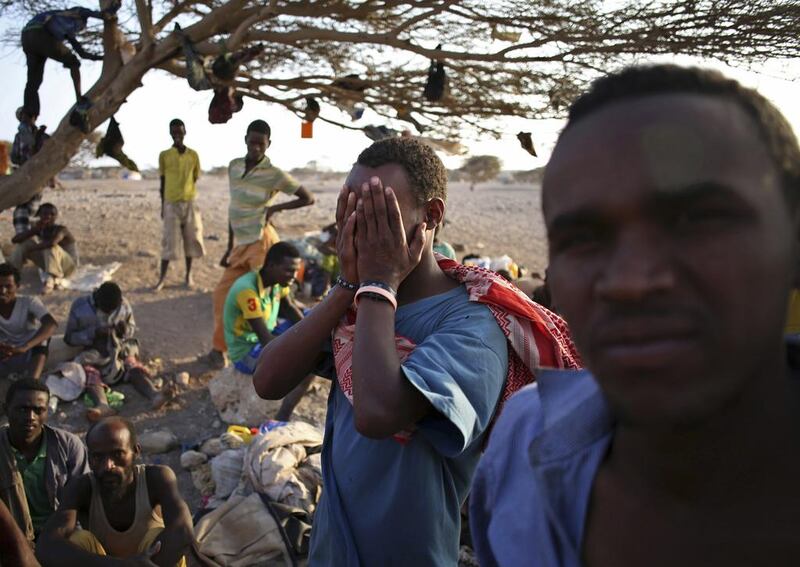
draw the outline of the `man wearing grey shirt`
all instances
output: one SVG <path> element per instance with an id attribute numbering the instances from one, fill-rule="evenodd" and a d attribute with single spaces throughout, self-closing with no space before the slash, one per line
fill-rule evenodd
<path id="1" fill-rule="evenodd" d="M 23 373 L 35 379 L 40 379 L 47 357 L 48 341 L 57 327 L 57 323 L 38 297 L 16 296 L 20 280 L 20 272 L 8 263 L 0 264 L 0 379 L 8 377 L 11 373 Z"/>

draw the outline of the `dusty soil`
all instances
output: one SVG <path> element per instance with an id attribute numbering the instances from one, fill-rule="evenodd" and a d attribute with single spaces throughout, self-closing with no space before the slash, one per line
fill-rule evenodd
<path id="1" fill-rule="evenodd" d="M 167 429 L 174 432 L 185 448 L 222 432 L 226 426 L 219 421 L 205 386 L 213 374 L 199 357 L 210 350 L 213 325 L 210 293 L 223 270 L 218 265 L 227 240 L 227 179 L 205 176 L 198 184 L 198 200 L 203 216 L 207 257 L 195 261 L 195 290 L 182 287 L 184 268 L 181 261 L 171 264 L 167 288 L 156 294 L 151 290 L 157 279 L 160 256 L 161 227 L 157 181 L 85 180 L 63 182 L 65 190 L 47 192 L 44 199 L 58 205 L 61 223 L 69 226 L 78 241 L 82 263 L 103 264 L 117 261 L 123 265 L 114 276 L 134 308 L 143 357 L 165 380 L 178 371 L 188 371 L 192 382 L 175 403 L 154 412 L 128 384 L 120 387 L 127 397 L 121 413 L 134 421 L 140 431 Z M 472 252 L 494 256 L 506 253 L 532 271 L 543 271 L 546 261 L 546 241 L 541 220 L 538 187 L 514 185 L 479 185 L 473 192 L 465 185 L 456 184 L 450 188 L 447 213 L 448 225 L 441 237 L 456 246 L 460 256 Z M 339 186 L 310 179 L 303 182 L 317 196 L 317 204 L 309 208 L 281 213 L 272 220 L 283 238 L 296 237 L 332 222 Z M 162 455 L 144 455 L 145 462 L 169 464 L 177 473 L 183 494 L 194 512 L 200 505 L 200 498 L 188 474 L 179 468 L 179 449 Z M 298 418 L 321 424 L 324 419 L 327 385 L 320 381 L 312 395 L 303 401 L 296 412 Z M 85 432 L 84 407 L 79 402 L 61 405 L 50 423 L 80 433 Z M 63 328 L 71 302 L 81 293 L 61 289 L 43 299 Z M 38 293 L 39 285 L 34 267 L 24 269 L 22 294 Z M 0 214 L 0 238 L 7 243 L 13 232 L 10 210 Z"/>

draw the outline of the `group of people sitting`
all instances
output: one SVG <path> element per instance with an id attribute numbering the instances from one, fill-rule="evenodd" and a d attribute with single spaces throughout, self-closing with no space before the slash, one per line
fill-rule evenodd
<path id="1" fill-rule="evenodd" d="M 564 319 L 537 303 L 497 273 L 434 254 L 435 231 L 445 222 L 447 170 L 432 149 L 417 139 L 396 137 L 378 141 L 360 153 L 336 201 L 336 251 L 341 271 L 328 295 L 303 315 L 284 290 L 297 272 L 299 252 L 288 244 L 272 244 L 265 256 L 257 239 L 238 251 L 258 260 L 257 270 L 233 277 L 224 304 L 226 350 L 238 370 L 252 373 L 253 387 L 262 398 L 285 400 L 316 375 L 331 379 L 322 453 L 323 494 L 314 514 L 309 555 L 310 566 L 404 565 L 449 567 L 458 563 L 462 510 L 467 499 L 472 543 L 482 566 L 798 565 L 800 421 L 796 342 L 786 343 L 784 329 L 790 293 L 800 279 L 800 145 L 782 114 L 762 96 L 715 72 L 662 65 L 630 68 L 600 79 L 574 103 L 545 173 L 541 195 L 549 246 L 548 291 Z M 132 427 L 119 417 L 104 417 L 86 433 L 89 474 L 77 470 L 61 491 L 33 487 L 59 458 L 48 454 L 57 438 L 41 425 L 48 399 L 39 382 L 17 381 L 8 396 L 10 424 L 4 465 L 17 480 L 2 498 L 24 532 L 36 538 L 36 556 L 46 565 L 104 564 L 96 555 L 125 556 L 130 564 L 177 565 L 191 544 L 191 520 L 169 469 L 133 465 L 138 452 Z M 266 221 L 263 209 L 251 218 L 249 238 L 261 238 Z M 20 557 L 31 551 L 10 537 L 0 541 Z M 286 316 L 292 328 L 279 334 L 276 313 Z M 7 531 L 24 544 L 25 537 L 6 519 Z M 31 522 L 18 512 L 24 491 Z M 75 453 L 84 450 L 79 440 L 63 437 Z M 248 170 L 239 167 L 231 177 L 242 180 Z M 269 134 L 259 136 L 262 158 Z M 81 469 L 77 458 L 66 469 Z"/>
<path id="2" fill-rule="evenodd" d="M 192 520 L 189 509 L 180 494 L 174 472 L 167 466 L 137 464 L 141 451 L 133 424 L 119 416 L 106 417 L 91 425 L 84 441 L 70 432 L 47 425 L 49 389 L 39 380 L 24 378 L 13 383 L 5 395 L 8 425 L 0 428 L 0 534 L 0 559 L 3 565 L 33 566 L 38 564 L 55 566 L 118 565 L 121 558 L 138 565 L 186 565 L 184 557 L 193 541 Z"/>
<path id="3" fill-rule="evenodd" d="M 87 417 L 91 422 L 117 412 L 109 406 L 106 391 L 109 386 L 124 380 L 130 382 L 135 389 L 159 407 L 167 400 L 155 386 L 149 373 L 139 358 L 138 342 L 135 338 L 136 325 L 131 306 L 116 283 L 107 281 L 90 294 L 76 299 L 71 306 L 63 336 L 53 337 L 59 324 L 38 297 L 19 295 L 20 273 L 12 264 L 0 264 L 0 378 L 0 390 L 7 388 L 11 381 L 24 377 L 40 380 L 46 367 L 56 371 L 60 363 L 74 361 L 80 364 L 86 376 L 86 391 L 95 405 L 87 411 Z"/>

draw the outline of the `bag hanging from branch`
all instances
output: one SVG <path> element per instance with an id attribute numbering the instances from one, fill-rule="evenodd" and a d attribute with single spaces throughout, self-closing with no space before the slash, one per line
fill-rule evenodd
<path id="1" fill-rule="evenodd" d="M 223 124 L 228 122 L 234 113 L 239 112 L 243 106 L 243 97 L 235 92 L 234 87 L 222 87 L 214 90 L 214 96 L 210 103 L 208 111 L 208 118 L 210 123 L 215 124 Z"/>
<path id="2" fill-rule="evenodd" d="M 425 99 L 431 102 L 436 102 L 441 100 L 446 97 L 448 86 L 448 81 L 444 67 L 444 63 L 440 60 L 432 59 L 429 67 L 428 76 L 423 93 Z M 440 43 L 436 48 L 437 52 L 441 50 L 442 45 Z"/>
<path id="3" fill-rule="evenodd" d="M 113 115 L 110 119 L 108 128 L 105 135 L 99 142 L 95 152 L 96 157 L 107 156 L 113 158 L 124 167 L 130 171 L 139 172 L 138 166 L 123 152 L 124 141 L 119 124 Z"/>
<path id="4" fill-rule="evenodd" d="M 313 97 L 306 97 L 306 107 L 304 113 L 304 119 L 306 122 L 313 123 L 315 119 L 319 116 L 321 110 L 319 102 Z"/>
<path id="5" fill-rule="evenodd" d="M 213 88 L 205 72 L 203 60 L 196 52 L 190 40 L 182 30 L 179 24 L 175 23 L 174 31 L 179 34 L 182 44 L 184 56 L 186 60 L 187 76 L 187 80 L 191 88 L 197 91 L 207 90 Z"/>
<path id="6" fill-rule="evenodd" d="M 491 35 L 492 39 L 514 43 L 518 42 L 521 37 L 521 32 L 512 31 L 508 30 L 501 30 L 493 25 Z"/>
<path id="7" fill-rule="evenodd" d="M 537 157 L 536 151 L 532 141 L 531 133 L 527 132 L 520 132 L 516 135 L 520 143 L 521 147 L 531 155 Z"/>

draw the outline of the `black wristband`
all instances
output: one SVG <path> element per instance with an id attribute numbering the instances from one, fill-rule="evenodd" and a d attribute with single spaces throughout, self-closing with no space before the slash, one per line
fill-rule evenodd
<path id="1" fill-rule="evenodd" d="M 392 295 L 397 296 L 397 291 L 390 286 L 384 282 L 376 280 L 365 280 L 361 282 L 359 287 L 374 286 L 381 288 L 391 293 Z"/>
<path id="2" fill-rule="evenodd" d="M 343 278 L 340 274 L 335 280 L 335 284 L 344 289 L 351 291 L 357 291 L 359 286 L 356 284 L 349 282 Z"/>

